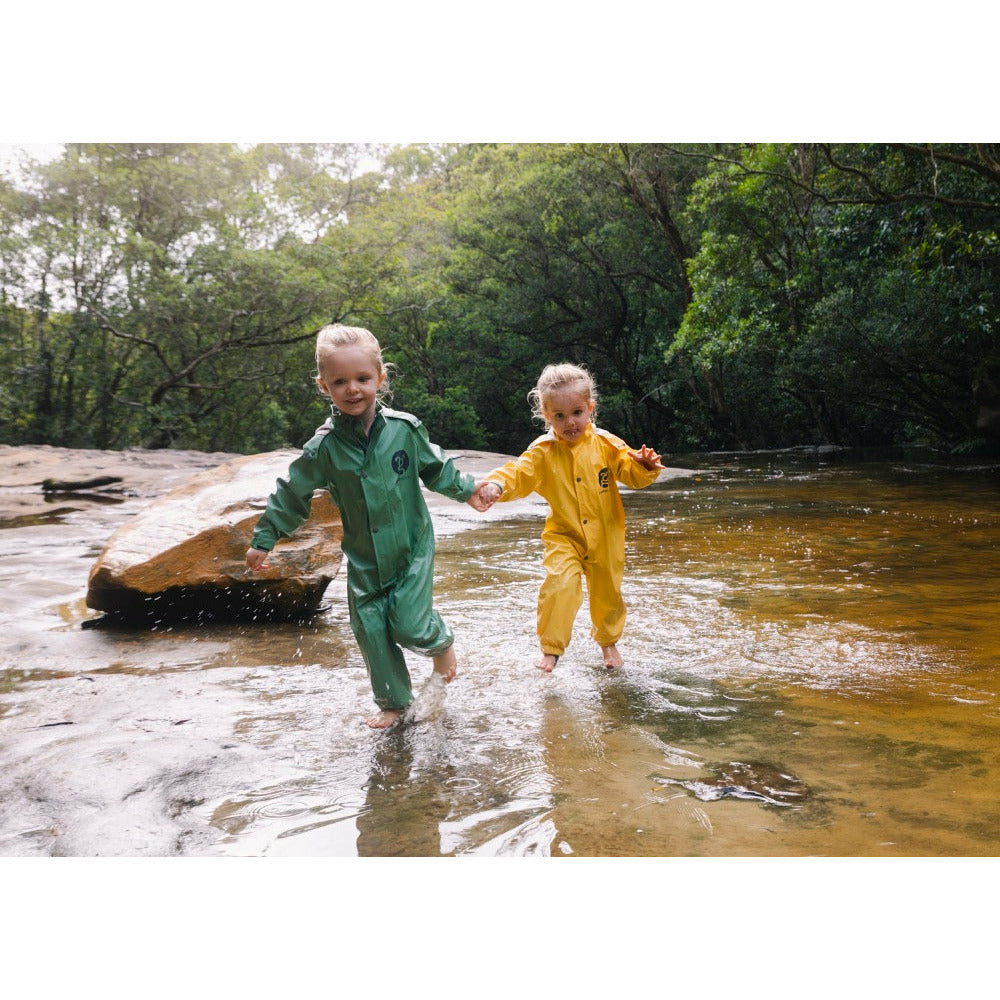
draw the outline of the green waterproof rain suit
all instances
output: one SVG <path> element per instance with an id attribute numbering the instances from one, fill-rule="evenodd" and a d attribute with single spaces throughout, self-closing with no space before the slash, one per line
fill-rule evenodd
<path id="1" fill-rule="evenodd" d="M 314 490 L 326 488 L 340 511 L 343 527 L 342 549 L 348 561 L 347 578 L 350 622 L 366 664 L 376 704 L 382 709 L 403 709 L 413 700 L 411 682 L 401 647 L 433 657 L 446 651 L 455 640 L 452 631 L 433 608 L 432 593 L 435 540 L 421 485 L 458 501 L 466 501 L 474 494 L 474 477 L 460 472 L 438 446 L 430 441 L 425 428 L 416 416 L 377 405 L 375 420 L 367 437 L 359 420 L 336 412 L 303 447 L 302 454 L 290 465 L 287 478 L 280 478 L 254 531 L 252 546 L 269 552 L 280 537 L 289 537 L 308 516 Z"/>

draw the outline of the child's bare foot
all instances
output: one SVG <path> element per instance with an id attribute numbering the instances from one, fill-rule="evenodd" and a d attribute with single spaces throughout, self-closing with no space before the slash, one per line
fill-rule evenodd
<path id="1" fill-rule="evenodd" d="M 383 710 L 366 721 L 367 726 L 374 729 L 385 729 L 391 727 L 400 719 L 403 714 L 401 710 Z"/>
<path id="2" fill-rule="evenodd" d="M 555 654 L 543 654 L 542 659 L 536 664 L 536 668 L 544 672 L 552 672 L 558 660 L 559 656 Z"/>
<path id="3" fill-rule="evenodd" d="M 615 644 L 601 646 L 605 668 L 610 670 L 624 666 L 624 661 Z"/>
<path id="4" fill-rule="evenodd" d="M 433 670 L 442 677 L 445 684 L 450 683 L 455 677 L 457 673 L 457 663 L 453 647 L 449 647 L 445 652 L 433 658 L 434 662 Z"/>

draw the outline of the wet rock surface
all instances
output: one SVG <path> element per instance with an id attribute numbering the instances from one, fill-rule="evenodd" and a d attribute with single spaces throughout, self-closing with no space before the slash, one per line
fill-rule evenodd
<path id="1" fill-rule="evenodd" d="M 363 665 L 349 635 L 341 573 L 329 585 L 318 620 L 254 623 L 201 620 L 81 629 L 100 617 L 88 605 L 88 577 L 112 536 L 126 525 L 138 524 L 166 493 L 241 456 L 171 451 L 97 452 L 41 447 L 0 447 L 0 613 L 5 624 L 0 659 L 0 856 L 150 857 L 220 853 L 227 811 L 328 764 L 332 739 L 363 749 L 375 737 L 363 724 L 373 706 Z M 462 531 L 489 520 L 466 506 L 431 493 L 427 497 L 440 536 Z M 506 457 L 467 451 L 459 456 L 461 469 L 480 476 Z M 246 545 L 241 538 L 225 576 L 241 572 Z M 263 488 L 264 497 L 287 464 L 287 453 Z M 177 536 L 195 534 L 193 521 L 179 527 Z M 54 482 L 73 486 L 73 493 L 49 489 Z M 285 558 L 279 545 L 272 562 Z"/>

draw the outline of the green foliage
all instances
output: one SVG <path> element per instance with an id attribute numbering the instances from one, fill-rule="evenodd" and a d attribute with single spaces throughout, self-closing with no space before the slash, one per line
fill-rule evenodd
<path id="1" fill-rule="evenodd" d="M 996 145 L 752 144 L 438 144 L 374 148 L 340 144 L 72 144 L 52 163 L 35 165 L 24 181 L 0 180 L 0 441 L 95 447 L 149 446 L 254 451 L 302 444 L 329 412 L 312 380 L 314 334 L 325 322 L 354 322 L 372 328 L 399 374 L 394 405 L 418 414 L 441 445 L 518 452 L 538 433 L 525 397 L 545 364 L 566 359 L 587 365 L 600 385 L 600 423 L 627 439 L 667 450 L 779 446 L 812 442 L 872 445 L 919 441 L 958 451 L 976 441 L 973 381 L 984 359 L 998 354 L 1000 150 Z"/>
<path id="2" fill-rule="evenodd" d="M 884 147 L 818 147 L 758 146 L 711 164 L 689 204 L 703 228 L 700 249 L 689 263 L 694 298 L 667 356 L 687 356 L 700 366 L 723 365 L 729 406 L 744 442 L 760 446 L 798 439 L 853 444 L 889 444 L 913 439 L 950 449 L 973 434 L 974 414 L 970 392 L 974 367 L 996 341 L 998 172 L 991 181 L 982 180 L 981 163 L 965 159 L 927 181 L 927 151 Z M 738 398 L 737 382 L 755 387 L 751 398 Z"/>
<path id="3" fill-rule="evenodd" d="M 470 448 L 483 450 L 487 443 L 486 435 L 478 416 L 471 393 L 466 386 L 447 386 L 441 395 L 430 394 L 418 381 L 408 387 L 404 379 L 394 394 L 392 406 L 418 415 L 427 428 L 431 439 L 443 448 L 454 449 Z"/>
<path id="4" fill-rule="evenodd" d="M 568 146 L 500 146 L 468 150 L 451 174 L 455 200 L 450 216 L 451 253 L 447 263 L 449 317 L 443 321 L 480 402 L 479 411 L 495 448 L 518 451 L 539 430 L 531 421 L 525 398 L 544 364 L 567 360 L 588 366 L 607 401 L 601 419 L 620 434 L 663 440 L 669 425 L 650 390 L 666 379 L 661 351 L 683 312 L 683 294 L 669 249 L 650 218 L 619 188 L 619 161 Z M 477 346 L 477 352 L 459 349 L 463 338 Z"/>
<path id="5" fill-rule="evenodd" d="M 350 202 L 351 184 L 330 175 L 327 162 L 298 150 L 257 148 L 247 153 L 231 146 L 147 145 L 77 145 L 35 175 L 32 199 L 8 204 L 17 241 L 8 246 L 9 293 L 31 317 L 32 336 L 20 352 L 27 377 L 11 407 L 20 413 L 2 432 L 9 440 L 54 440 L 70 445 L 112 447 L 134 444 L 218 449 L 252 442 L 233 418 L 243 416 L 248 388 L 298 376 L 296 346 L 310 341 L 321 323 L 344 312 L 368 291 L 300 234 L 307 224 L 322 234 L 340 225 Z"/>

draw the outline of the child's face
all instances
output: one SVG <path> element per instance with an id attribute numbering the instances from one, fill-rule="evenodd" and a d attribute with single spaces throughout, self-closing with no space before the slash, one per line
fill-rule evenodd
<path id="1" fill-rule="evenodd" d="M 369 351 L 360 346 L 347 345 L 326 353 L 320 360 L 317 382 L 321 390 L 325 393 L 340 412 L 350 416 L 362 417 L 374 411 L 377 391 L 385 380 L 385 373 Z"/>
<path id="2" fill-rule="evenodd" d="M 574 444 L 580 437 L 589 423 L 595 407 L 594 402 L 589 398 L 587 393 L 573 386 L 568 386 L 550 392 L 543 401 L 543 413 L 556 437 L 570 444 Z"/>

